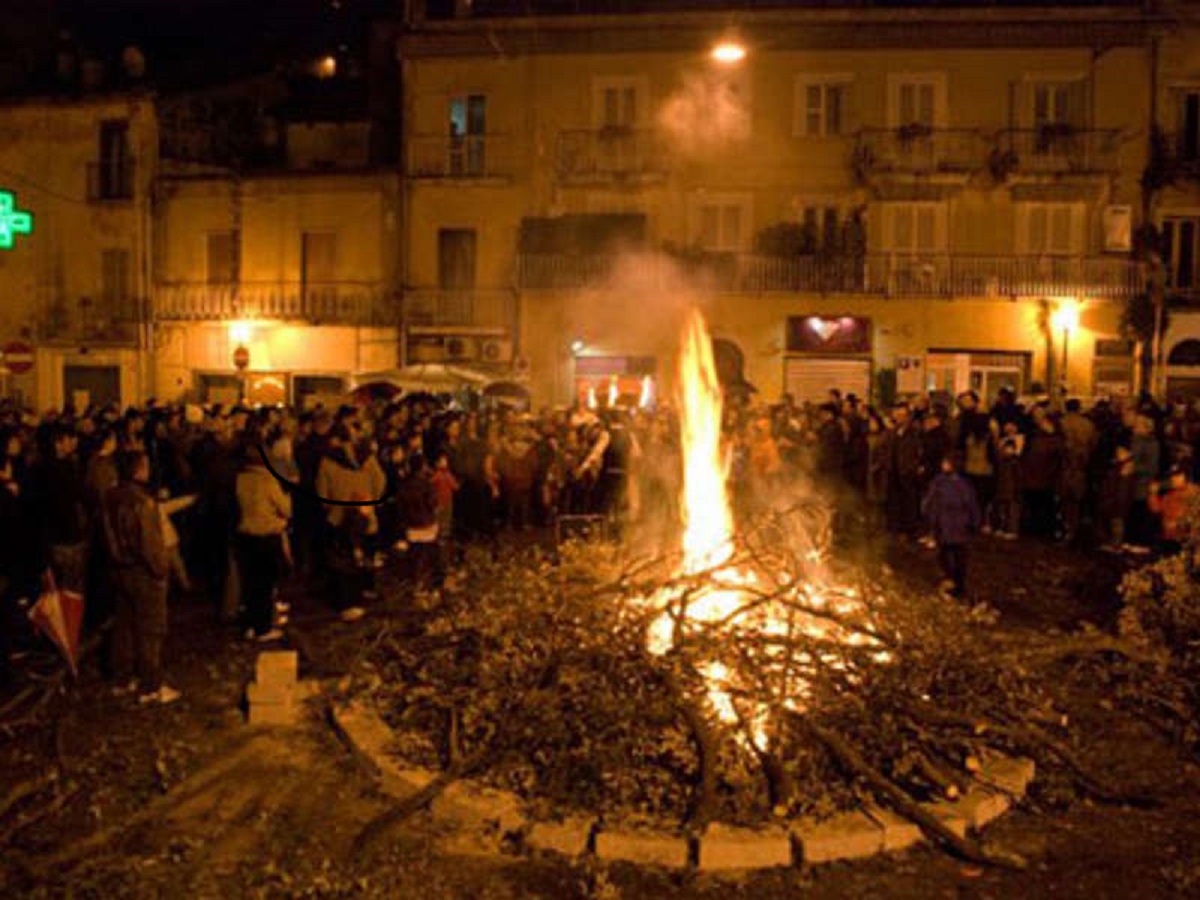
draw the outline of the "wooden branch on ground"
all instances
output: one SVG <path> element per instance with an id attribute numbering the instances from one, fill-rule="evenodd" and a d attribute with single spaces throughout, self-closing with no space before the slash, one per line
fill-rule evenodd
<path id="1" fill-rule="evenodd" d="M 40 793 L 57 781 L 59 776 L 57 771 L 52 770 L 39 776 L 23 781 L 15 786 L 0 803 L 0 820 L 3 820 L 12 809 L 26 799 Z"/>
<path id="2" fill-rule="evenodd" d="M 842 767 L 865 782 L 876 797 L 900 815 L 919 826 L 927 835 L 948 847 L 964 859 L 988 865 L 1020 870 L 1026 867 L 1025 861 L 1017 855 L 985 847 L 973 839 L 959 836 L 937 817 L 924 809 L 905 792 L 869 763 L 862 754 L 839 735 L 815 722 L 809 716 L 797 714 L 791 718 L 805 731 L 811 735 L 832 754 Z"/>

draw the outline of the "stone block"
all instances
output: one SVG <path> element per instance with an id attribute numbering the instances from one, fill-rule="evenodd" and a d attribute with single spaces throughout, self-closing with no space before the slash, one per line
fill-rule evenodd
<path id="1" fill-rule="evenodd" d="M 533 822 L 525 838 L 526 845 L 536 850 L 551 851 L 569 856 L 578 856 L 587 850 L 589 839 L 595 823 L 591 819 L 572 817 L 559 822 Z"/>
<path id="2" fill-rule="evenodd" d="M 524 828 L 525 820 L 518 798 L 512 793 L 483 787 L 466 781 L 458 781 L 448 786 L 431 804 L 431 811 L 435 817 L 466 827 L 481 829 L 498 830 L 500 834 Z"/>
<path id="3" fill-rule="evenodd" d="M 883 850 L 883 829 L 861 812 L 842 814 L 821 822 L 801 822 L 794 825 L 792 833 L 798 843 L 800 862 L 812 864 L 842 859 L 853 859 L 867 857 Z"/>
<path id="4" fill-rule="evenodd" d="M 290 685 L 265 684 L 255 682 L 247 686 L 247 700 L 252 710 L 255 706 L 268 705 L 295 705 L 297 698 L 297 692 L 294 684 Z"/>
<path id="5" fill-rule="evenodd" d="M 783 829 L 758 830 L 732 827 L 715 824 L 706 831 L 700 842 L 699 866 L 702 871 L 723 871 L 756 869 L 791 866 L 793 862 L 793 843 L 790 835 Z"/>
<path id="6" fill-rule="evenodd" d="M 1016 797 L 1023 796 L 1036 773 L 1036 767 L 1033 760 L 1022 757 L 994 757 L 984 760 L 980 770 L 976 775 L 977 780 Z"/>
<path id="7" fill-rule="evenodd" d="M 290 726 L 296 724 L 299 716 L 300 708 L 294 704 L 251 704 L 249 711 L 249 724 L 256 725 Z"/>
<path id="8" fill-rule="evenodd" d="M 939 802 L 921 804 L 923 809 L 937 818 L 953 833 L 961 838 L 965 838 L 969 824 L 968 820 L 956 802 L 938 801 Z"/>
<path id="9" fill-rule="evenodd" d="M 918 825 L 891 811 L 878 807 L 869 807 L 865 813 L 882 829 L 883 839 L 883 851 L 888 852 L 902 851 L 923 841 L 923 833 Z"/>
<path id="10" fill-rule="evenodd" d="M 599 858 L 606 861 L 620 861 L 671 868 L 685 868 L 688 864 L 688 842 L 684 837 L 661 833 L 626 831 L 602 831 L 596 837 L 596 853 Z"/>
<path id="11" fill-rule="evenodd" d="M 298 678 L 298 653 L 293 650 L 275 650 L 260 652 L 256 660 L 255 679 L 261 683 L 282 683 L 291 684 L 296 682 Z"/>
<path id="12" fill-rule="evenodd" d="M 985 788 L 974 788 L 954 804 L 959 814 L 966 819 L 970 828 L 979 829 L 1001 816 L 1009 809 L 1011 802 L 1010 796 L 1002 792 Z"/>

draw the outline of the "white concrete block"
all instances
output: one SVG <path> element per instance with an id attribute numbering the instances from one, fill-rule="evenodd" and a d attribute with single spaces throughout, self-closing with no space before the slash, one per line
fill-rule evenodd
<path id="1" fill-rule="evenodd" d="M 293 650 L 274 650 L 260 652 L 256 660 L 255 679 L 261 683 L 295 683 L 298 678 L 298 653 Z"/>
<path id="2" fill-rule="evenodd" d="M 923 833 L 918 825 L 891 811 L 878 807 L 870 807 L 864 812 L 882 829 L 883 839 L 883 851 L 888 852 L 901 851 L 920 843 L 923 839 Z"/>
<path id="3" fill-rule="evenodd" d="M 572 817 L 559 822 L 534 822 L 526 835 L 526 844 L 533 849 L 556 852 L 568 856 L 578 856 L 587 849 L 589 839 L 594 823 L 589 818 Z"/>
<path id="4" fill-rule="evenodd" d="M 758 830 L 732 827 L 714 824 L 706 832 L 700 841 L 699 866 L 702 871 L 721 871 L 754 869 L 791 866 L 793 862 L 793 843 L 790 835 L 783 829 Z"/>
<path id="5" fill-rule="evenodd" d="M 793 826 L 792 832 L 799 844 L 801 862 L 806 863 L 819 863 L 842 859 L 854 859 L 870 856 L 883 850 L 883 829 L 861 812 L 842 814 L 821 822 L 800 822 Z"/>
<path id="6" fill-rule="evenodd" d="M 688 863 L 688 843 L 684 837 L 660 833 L 621 831 L 602 831 L 596 837 L 596 853 L 599 858 L 606 861 L 621 861 L 672 868 L 685 868 Z"/>

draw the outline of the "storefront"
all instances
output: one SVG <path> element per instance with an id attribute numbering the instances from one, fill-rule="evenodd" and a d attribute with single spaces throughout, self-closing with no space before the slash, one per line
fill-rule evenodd
<path id="1" fill-rule="evenodd" d="M 653 357 L 621 356 L 579 356 L 574 359 L 574 397 L 581 406 L 592 408 L 635 407 L 645 408 L 655 403 L 659 386 L 657 379 L 657 360 Z"/>
<path id="2" fill-rule="evenodd" d="M 847 316 L 827 317 L 811 315 L 788 318 L 786 324 L 786 355 L 784 359 L 784 389 L 798 403 L 823 403 L 829 398 L 831 390 L 839 390 L 843 396 L 851 394 L 864 399 L 871 397 L 872 367 L 871 319 L 864 317 Z"/>
<path id="3" fill-rule="evenodd" d="M 1029 385 L 1032 354 L 1028 352 L 931 348 L 926 354 L 924 390 L 944 398 L 953 398 L 967 391 L 974 391 L 986 402 L 991 402 L 1002 389 L 1008 389 L 1019 395 L 1025 392 Z"/>

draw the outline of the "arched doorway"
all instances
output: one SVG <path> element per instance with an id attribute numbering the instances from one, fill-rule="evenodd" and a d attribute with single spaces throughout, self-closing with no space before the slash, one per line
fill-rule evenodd
<path id="1" fill-rule="evenodd" d="M 1167 359 L 1167 394 L 1172 397 L 1177 396 L 1200 397 L 1200 339 L 1185 339 L 1174 345 L 1169 352 Z"/>

